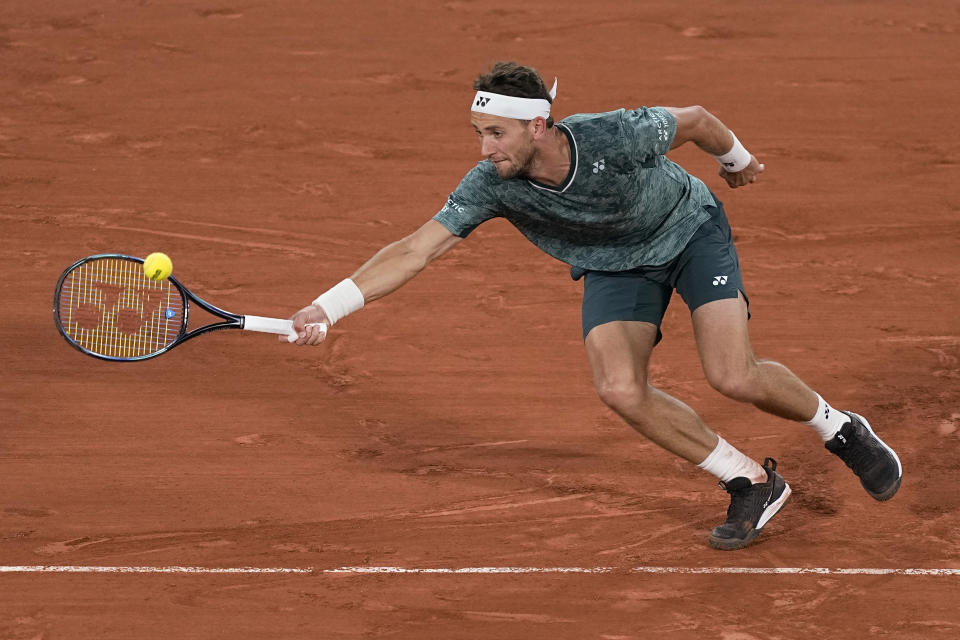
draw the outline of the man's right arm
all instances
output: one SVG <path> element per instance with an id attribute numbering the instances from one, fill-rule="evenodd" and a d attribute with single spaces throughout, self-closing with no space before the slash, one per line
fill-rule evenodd
<path id="1" fill-rule="evenodd" d="M 385 246 L 355 272 L 350 278 L 362 294 L 364 304 L 383 297 L 394 291 L 413 278 L 429 264 L 451 249 L 463 239 L 453 234 L 439 222 L 431 219 L 409 236 Z M 315 345 L 323 341 L 326 335 L 316 329 L 316 323 L 330 324 L 326 314 L 319 305 L 311 304 L 293 315 L 294 328 L 301 336 L 295 343 Z"/>
<path id="2" fill-rule="evenodd" d="M 363 294 L 365 303 L 378 299 L 394 291 L 413 278 L 431 262 L 451 249 L 463 239 L 454 235 L 440 223 L 431 219 L 409 236 L 384 247 L 354 273 L 351 277 Z"/>

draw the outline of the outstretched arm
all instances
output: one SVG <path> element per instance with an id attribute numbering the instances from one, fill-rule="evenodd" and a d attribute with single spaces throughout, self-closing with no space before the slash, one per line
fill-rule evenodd
<path id="1" fill-rule="evenodd" d="M 431 219 L 412 234 L 381 249 L 351 276 L 350 291 L 355 295 L 362 295 L 362 305 L 381 298 L 394 291 L 413 278 L 429 264 L 459 243 L 463 239 L 452 234 L 440 223 Z M 291 319 L 294 323 L 294 330 L 301 334 L 296 344 L 316 345 L 324 340 L 325 334 L 312 325 L 319 323 L 332 324 L 324 308 L 317 304 L 311 304 L 294 314 Z"/>
<path id="2" fill-rule="evenodd" d="M 735 160 L 739 155 L 745 162 L 748 156 L 749 160 L 742 168 L 734 164 L 725 166 L 722 160 L 719 175 L 724 178 L 732 189 L 755 182 L 764 169 L 764 165 L 760 163 L 739 144 L 734 135 L 720 120 L 701 106 L 682 107 L 666 107 L 676 120 L 677 127 L 671 149 L 678 147 L 688 142 L 694 142 L 699 148 L 719 159 Z"/>
<path id="3" fill-rule="evenodd" d="M 463 239 L 450 233 L 441 223 L 431 219 L 412 234 L 383 248 L 355 272 L 351 277 L 363 293 L 366 303 L 381 298 L 397 289 L 414 277 L 434 260 L 450 250 Z"/>

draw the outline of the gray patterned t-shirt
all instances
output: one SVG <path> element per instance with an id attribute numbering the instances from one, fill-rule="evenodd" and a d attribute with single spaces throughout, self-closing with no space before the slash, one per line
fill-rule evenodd
<path id="1" fill-rule="evenodd" d="M 556 123 L 571 145 L 571 170 L 562 185 L 550 186 L 526 179 L 501 180 L 491 161 L 484 160 L 468 172 L 442 209 L 433 217 L 456 236 L 465 237 L 483 221 L 503 216 L 541 250 L 572 266 L 593 270 L 620 271 L 643 265 L 662 265 L 680 253 L 700 225 L 710 217 L 702 206 L 716 204 L 705 184 L 665 157 L 676 132 L 676 119 L 663 107 L 631 109 L 597 114 L 576 114 Z"/>

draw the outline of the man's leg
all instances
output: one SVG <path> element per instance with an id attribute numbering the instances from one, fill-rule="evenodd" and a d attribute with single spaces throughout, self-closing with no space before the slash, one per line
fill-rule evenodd
<path id="1" fill-rule="evenodd" d="M 718 300 L 704 304 L 693 312 L 693 326 L 700 357 L 707 380 L 717 391 L 732 399 L 753 404 L 764 411 L 789 420 L 804 422 L 812 419 L 818 408 L 819 398 L 810 388 L 787 368 L 776 362 L 755 359 L 749 339 L 746 301 L 741 297 Z"/>
<path id="2" fill-rule="evenodd" d="M 649 361 L 657 336 L 657 326 L 644 322 L 611 322 L 593 328 L 588 335 L 585 344 L 594 379 L 595 387 L 602 401 L 616 412 L 633 428 L 663 448 L 695 464 L 704 461 L 717 445 L 717 436 L 708 429 L 692 409 L 683 403 L 649 385 L 647 377 Z"/>
<path id="3" fill-rule="evenodd" d="M 891 499 L 901 484 L 902 468 L 896 453 L 874 433 L 868 421 L 855 413 L 834 410 L 787 368 L 776 362 L 756 359 L 751 348 L 747 326 L 747 311 L 744 299 L 740 297 L 707 302 L 693 312 L 694 333 L 706 377 L 713 387 L 727 397 L 752 404 L 760 409 L 783 418 L 812 425 L 818 430 L 828 450 L 839 456 L 860 479 L 863 487 L 874 498 L 881 501 Z"/>
<path id="4" fill-rule="evenodd" d="M 709 541 L 716 548 L 730 550 L 742 548 L 750 544 L 770 518 L 778 512 L 790 496 L 790 488 L 776 471 L 776 462 L 768 459 L 762 467 L 713 433 L 687 405 L 651 386 L 647 378 L 649 359 L 657 338 L 658 329 L 653 323 L 616 321 L 593 327 L 586 338 L 586 348 L 593 372 L 595 386 L 602 400 L 636 430 L 663 448 L 687 460 L 718 477 L 724 487 L 731 495 L 731 504 L 726 522 L 711 533 Z"/>

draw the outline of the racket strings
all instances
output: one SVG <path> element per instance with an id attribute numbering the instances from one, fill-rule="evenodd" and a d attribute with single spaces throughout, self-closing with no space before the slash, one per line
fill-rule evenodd
<path id="1" fill-rule="evenodd" d="M 60 288 L 59 314 L 63 331 L 67 337 L 85 350 L 104 356 L 127 359 L 142 357 L 165 349 L 177 339 L 184 325 L 184 301 L 179 291 L 169 280 L 153 281 L 146 277 L 139 262 L 116 258 L 101 258 L 80 264 L 65 277 Z"/>

